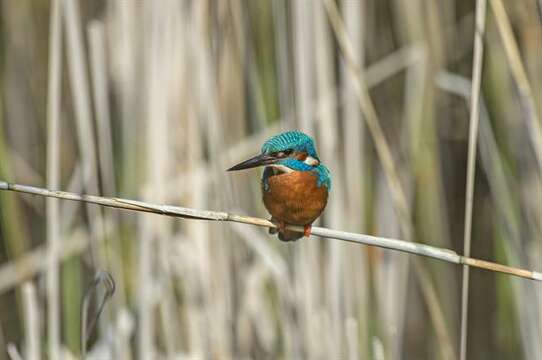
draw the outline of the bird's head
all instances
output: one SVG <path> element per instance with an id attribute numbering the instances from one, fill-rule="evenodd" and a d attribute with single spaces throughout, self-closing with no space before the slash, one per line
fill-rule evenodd
<path id="1" fill-rule="evenodd" d="M 299 131 L 288 131 L 274 136 L 269 139 L 263 144 L 260 155 L 255 156 L 232 167 L 227 171 L 234 171 L 263 166 L 269 166 L 280 172 L 301 171 L 309 171 L 321 164 L 313 142 L 311 137 Z"/>

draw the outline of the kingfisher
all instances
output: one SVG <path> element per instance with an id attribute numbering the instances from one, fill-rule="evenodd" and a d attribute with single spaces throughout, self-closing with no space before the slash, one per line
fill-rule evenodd
<path id="1" fill-rule="evenodd" d="M 295 241 L 304 236 L 309 237 L 312 223 L 318 218 L 325 208 L 331 187 L 331 180 L 330 173 L 327 167 L 321 163 L 312 138 L 301 131 L 287 131 L 269 138 L 262 146 L 261 153 L 228 169 L 227 171 L 234 171 L 264 166 L 261 184 L 263 201 L 266 208 L 271 215 L 271 220 L 278 228 L 268 230 L 272 234 L 278 232 L 279 239 L 283 241 Z M 304 226 L 304 233 L 285 229 L 286 225 Z"/>

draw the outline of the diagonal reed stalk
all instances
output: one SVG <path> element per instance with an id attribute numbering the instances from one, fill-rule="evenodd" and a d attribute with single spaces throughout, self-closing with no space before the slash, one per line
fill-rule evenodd
<path id="1" fill-rule="evenodd" d="M 474 38 L 474 49 L 473 68 L 471 88 L 470 117 L 470 121 L 466 186 L 465 219 L 464 226 L 464 256 L 470 256 L 471 244 L 474 188 L 477 142 L 478 127 L 480 114 L 480 100 L 483 54 L 483 36 L 485 29 L 486 5 L 486 0 L 477 0 Z M 463 266 L 461 309 L 460 359 L 465 360 L 467 352 L 467 338 L 468 330 L 467 326 L 468 314 L 469 280 L 470 275 L 468 266 Z"/>
<path id="2" fill-rule="evenodd" d="M 374 144 L 383 168 L 389 183 L 391 194 L 397 207 L 398 215 L 401 220 L 404 233 L 411 234 L 409 225 L 411 220 L 407 199 L 401 185 L 399 177 L 395 168 L 392 154 L 384 135 L 383 130 L 378 120 L 376 110 L 369 95 L 362 73 L 360 66 L 356 63 L 352 48 L 352 44 L 346 32 L 345 26 L 340 15 L 336 5 L 333 1 L 326 0 L 324 2 L 332 26 L 336 36 L 347 66 L 354 80 L 352 84 L 358 97 L 359 105 L 364 116 L 369 130 L 373 139 Z"/>
<path id="3" fill-rule="evenodd" d="M 394 163 L 392 153 L 378 119 L 377 113 L 364 80 L 362 69 L 355 59 L 352 43 L 347 32 L 344 24 L 335 2 L 330 0 L 324 0 L 329 19 L 348 70 L 353 79 L 354 89 L 358 98 L 360 108 L 365 120 L 388 183 L 393 202 L 397 213 L 402 234 L 407 240 L 411 241 L 414 234 L 412 223 L 412 215 L 409 209 L 407 198 Z M 443 310 L 437 298 L 436 290 L 422 263 L 414 260 L 414 269 L 419 282 L 424 299 L 427 305 L 432 322 L 438 337 L 443 358 L 448 359 L 456 358 L 450 336 L 446 326 Z"/>
<path id="4" fill-rule="evenodd" d="M 82 202 L 114 208 L 157 214 L 188 219 L 242 223 L 270 228 L 277 227 L 267 219 L 238 215 L 219 211 L 201 210 L 176 206 L 155 204 L 141 201 L 110 197 L 87 195 L 16 184 L 0 181 L 0 191 L 9 191 Z M 311 234 L 320 237 L 373 246 L 419 255 L 459 265 L 466 265 L 491 271 L 503 273 L 542 282 L 542 273 L 535 271 L 513 267 L 460 255 L 451 250 L 407 241 L 329 229 L 321 227 L 312 227 Z M 303 227 L 288 225 L 286 229 L 303 232 Z"/>
<path id="5" fill-rule="evenodd" d="M 525 120 L 529 130 L 528 135 L 530 136 L 535 155 L 539 166 L 542 168 L 542 131 L 532 90 L 525 67 L 522 62 L 519 47 L 514 37 L 513 29 L 503 3 L 502 0 L 490 0 L 491 8 L 493 12 L 498 30 L 502 38 L 505 51 L 513 78 L 516 83 L 525 115 Z"/>

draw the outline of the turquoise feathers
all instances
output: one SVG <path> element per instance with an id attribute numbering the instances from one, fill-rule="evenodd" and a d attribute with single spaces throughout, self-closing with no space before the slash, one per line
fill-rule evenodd
<path id="1" fill-rule="evenodd" d="M 318 176 L 318 186 L 322 186 L 323 184 L 330 192 L 332 183 L 331 182 L 331 178 L 329 169 L 324 165 L 320 164 L 314 170 L 317 172 Z"/>
<path id="2" fill-rule="evenodd" d="M 331 191 L 331 180 L 330 173 L 327 167 L 319 162 L 319 158 L 314 145 L 312 138 L 305 134 L 299 131 L 288 131 L 272 137 L 264 143 L 261 150 L 263 154 L 272 154 L 291 150 L 295 152 L 306 153 L 311 157 L 318 160 L 318 165 L 314 166 L 310 165 L 303 161 L 290 157 L 278 161 L 277 164 L 288 168 L 295 171 L 312 171 L 318 178 L 317 186 L 324 186 Z M 268 188 L 267 179 L 272 174 L 270 169 L 264 172 L 262 179 L 265 191 Z"/>
<path id="3" fill-rule="evenodd" d="M 261 153 L 266 154 L 283 151 L 290 149 L 301 152 L 306 152 L 310 156 L 318 158 L 312 138 L 305 134 L 299 131 L 288 131 L 274 136 L 269 139 L 262 145 Z"/>
<path id="4" fill-rule="evenodd" d="M 312 223 L 321 215 L 326 206 L 331 186 L 331 179 L 329 170 L 321 164 L 312 138 L 300 131 L 288 131 L 272 137 L 265 142 L 261 149 L 261 153 L 237 164 L 228 169 L 228 171 L 236 171 L 260 167 L 264 167 L 262 179 L 262 199 L 265 206 L 271 215 L 271 221 L 277 225 L 269 230 L 271 234 L 277 233 L 280 241 L 293 241 L 310 236 Z M 295 225 L 304 227 L 302 232 L 287 229 L 285 225 Z"/>

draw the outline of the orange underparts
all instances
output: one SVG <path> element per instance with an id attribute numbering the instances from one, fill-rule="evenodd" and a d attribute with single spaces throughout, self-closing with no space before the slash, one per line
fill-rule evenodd
<path id="1" fill-rule="evenodd" d="M 309 172 L 294 171 L 269 177 L 268 182 L 268 189 L 263 191 L 263 197 L 264 205 L 273 217 L 278 221 L 282 221 L 288 224 L 303 226 L 312 223 L 321 213 L 327 203 L 328 193 L 326 186 L 318 186 L 317 181 L 318 179 L 316 175 Z"/>

